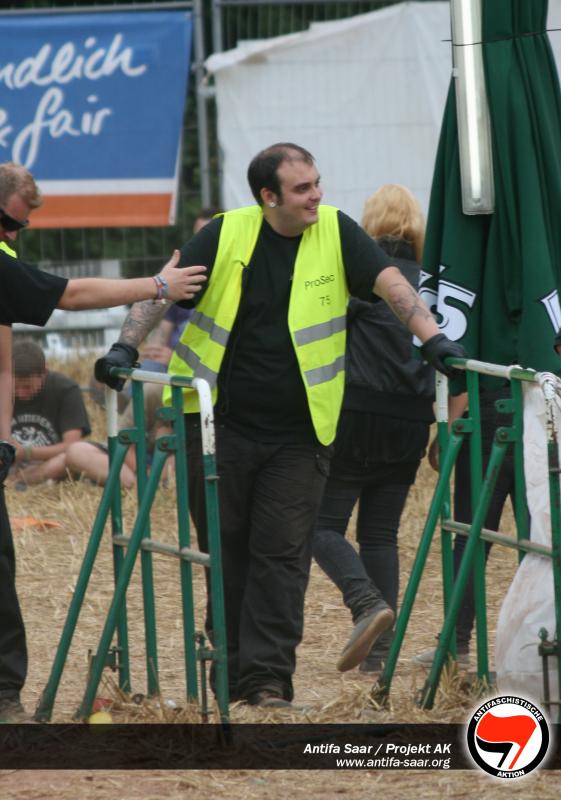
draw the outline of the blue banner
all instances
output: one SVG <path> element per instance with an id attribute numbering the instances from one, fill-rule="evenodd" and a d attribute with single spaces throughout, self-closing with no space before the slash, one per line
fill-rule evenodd
<path id="1" fill-rule="evenodd" d="M 0 17 L 0 160 L 21 163 L 32 171 L 42 190 L 46 201 L 33 218 L 40 226 L 157 225 L 173 223 L 184 111 L 191 55 L 192 20 L 190 11 L 137 11 L 10 16 Z"/>

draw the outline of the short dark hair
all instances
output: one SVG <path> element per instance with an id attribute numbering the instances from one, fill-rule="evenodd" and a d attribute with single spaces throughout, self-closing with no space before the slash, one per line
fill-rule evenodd
<path id="1" fill-rule="evenodd" d="M 252 160 L 248 168 L 247 177 L 252 193 L 258 204 L 262 206 L 261 189 L 266 188 L 281 196 L 280 182 L 277 171 L 280 165 L 286 160 L 299 160 L 311 165 L 316 163 L 311 153 L 302 147 L 292 143 L 276 143 L 259 152 Z"/>
<path id="2" fill-rule="evenodd" d="M 23 339 L 18 341 L 14 342 L 12 350 L 13 367 L 15 376 L 20 377 L 28 377 L 34 375 L 40 375 L 44 373 L 46 369 L 46 364 L 45 355 L 40 345 L 32 339 Z"/>

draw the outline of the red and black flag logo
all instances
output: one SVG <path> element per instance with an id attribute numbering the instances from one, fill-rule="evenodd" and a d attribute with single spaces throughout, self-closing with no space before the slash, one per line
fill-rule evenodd
<path id="1" fill-rule="evenodd" d="M 467 740 L 469 751 L 475 762 L 488 773 L 500 778 L 516 778 L 526 774 L 537 767 L 546 754 L 549 743 L 549 731 L 547 723 L 541 710 L 530 701 L 514 696 L 505 696 L 489 699 L 474 713 L 468 727 Z"/>

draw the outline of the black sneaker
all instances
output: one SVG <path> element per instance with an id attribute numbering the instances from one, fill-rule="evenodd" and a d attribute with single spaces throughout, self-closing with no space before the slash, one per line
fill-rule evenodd
<path id="1" fill-rule="evenodd" d="M 391 608 L 387 606 L 366 612 L 356 623 L 352 634 L 344 648 L 336 666 L 340 672 L 345 672 L 357 666 L 366 658 L 374 643 L 382 633 L 393 626 L 395 615 Z"/>
<path id="2" fill-rule="evenodd" d="M 282 693 L 269 689 L 264 689 L 253 692 L 247 699 L 248 704 L 259 707 L 266 708 L 292 708 L 291 702 L 283 698 Z"/>

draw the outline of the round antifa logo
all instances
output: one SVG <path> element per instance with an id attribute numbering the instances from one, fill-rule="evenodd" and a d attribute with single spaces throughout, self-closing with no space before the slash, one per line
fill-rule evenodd
<path id="1" fill-rule="evenodd" d="M 542 711 L 530 701 L 516 696 L 499 696 L 488 700 L 475 711 L 469 723 L 467 731 L 467 741 L 469 752 L 478 766 L 489 774 L 499 778 L 510 779 L 522 777 L 538 767 L 547 753 L 549 742 L 549 731 L 547 722 Z"/>

